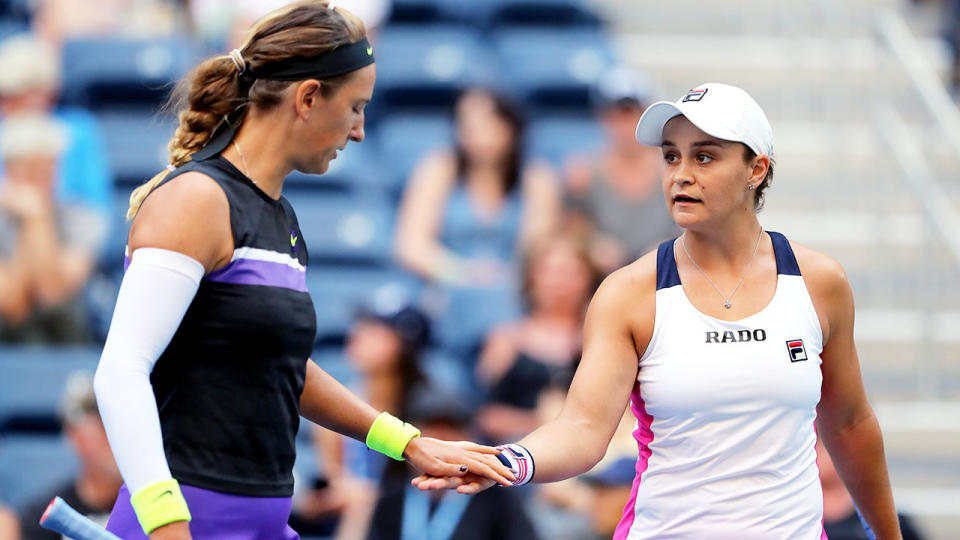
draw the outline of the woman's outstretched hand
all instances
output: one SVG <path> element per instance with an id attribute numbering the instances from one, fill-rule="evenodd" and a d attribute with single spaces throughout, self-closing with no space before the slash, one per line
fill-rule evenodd
<path id="1" fill-rule="evenodd" d="M 403 456 L 424 475 L 414 479 L 414 485 L 423 489 L 456 489 L 461 493 L 476 493 L 497 483 L 509 487 L 517 477 L 495 457 L 501 450 L 465 441 L 452 442 L 425 437 L 415 437 L 408 443 Z M 419 487 L 418 481 L 425 483 L 427 487 Z M 427 480 L 436 480 L 436 482 L 426 482 Z"/>
<path id="2" fill-rule="evenodd" d="M 453 477 L 439 477 L 423 474 L 417 477 L 412 480 L 412 485 L 422 490 L 456 489 L 457 493 L 469 495 L 478 493 L 493 486 L 496 482 L 488 478 L 471 473 L 465 475 Z"/>

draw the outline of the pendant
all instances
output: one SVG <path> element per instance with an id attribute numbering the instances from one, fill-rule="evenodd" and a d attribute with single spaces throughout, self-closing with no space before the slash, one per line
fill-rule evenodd
<path id="1" fill-rule="evenodd" d="M 732 304 L 728 301 L 726 302 L 725 302 L 724 306 L 726 309 L 730 309 L 732 306 Z"/>

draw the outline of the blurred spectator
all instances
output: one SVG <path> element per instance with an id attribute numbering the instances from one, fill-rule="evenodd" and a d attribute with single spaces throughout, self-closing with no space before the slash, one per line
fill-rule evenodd
<path id="1" fill-rule="evenodd" d="M 391 464 L 382 492 L 374 510 L 368 540 L 411 540 L 427 538 L 458 540 L 534 540 L 538 537 L 523 507 L 518 491 L 509 489 L 488 489 L 474 496 L 461 495 L 452 490 L 423 492 L 410 485 L 411 471 L 401 463 Z M 409 409 L 409 418 L 420 427 L 424 436 L 447 440 L 467 440 L 471 438 L 467 428 L 470 415 L 459 400 L 438 389 L 422 391 L 415 394 Z"/>
<path id="2" fill-rule="evenodd" d="M 0 505 L 0 540 L 18 540 L 20 537 L 19 525 L 15 514 L 9 509 L 1 504 Z"/>
<path id="3" fill-rule="evenodd" d="M 37 38 L 27 35 L 20 35 L 5 40 L 0 46 L 0 119 L 25 114 L 52 114 L 66 129 L 67 143 L 58 165 L 57 199 L 64 203 L 81 204 L 99 212 L 105 220 L 110 219 L 112 210 L 111 178 L 107 161 L 107 153 L 98 124 L 93 116 L 85 110 L 67 107 L 55 108 L 59 93 L 61 72 L 59 56 L 51 47 Z"/>
<path id="4" fill-rule="evenodd" d="M 858 516 L 852 499 L 833 464 L 829 454 L 819 439 L 816 445 L 818 465 L 823 492 L 824 508 L 824 529 L 829 540 L 869 540 L 863 525 Z M 903 540 L 921 540 L 925 537 L 917 530 L 912 519 L 902 513 L 898 513 Z"/>
<path id="5" fill-rule="evenodd" d="M 86 329 L 86 316 L 78 294 L 90 274 L 107 229 L 102 217 L 83 206 L 58 203 L 55 199 L 58 160 L 66 143 L 65 131 L 57 121 L 48 116 L 26 115 L 7 119 L 0 128 L 0 154 L 6 165 L 6 176 L 0 188 L 0 341 L 17 342 L 81 342 L 89 339 Z"/>
<path id="6" fill-rule="evenodd" d="M 263 15 L 293 2 L 295 0 L 185 0 L 189 10 L 191 25 L 200 39 L 214 48 L 226 50 L 241 47 L 248 29 Z M 345 8 L 362 20 L 367 30 L 367 37 L 371 42 L 375 42 L 376 32 L 389 16 L 391 5 L 391 0 L 339 0 L 336 5 Z"/>
<path id="7" fill-rule="evenodd" d="M 595 90 L 597 117 L 607 133 L 608 146 L 595 155 L 572 157 L 566 167 L 569 212 L 573 226 L 592 237 L 593 258 L 606 273 L 634 260 L 663 240 L 680 233 L 668 212 L 661 187 L 662 159 L 660 149 L 641 145 L 635 140 L 635 131 L 638 121 L 650 99 L 650 84 L 638 74 L 622 67 L 612 69 L 601 78 Z"/>
<path id="8" fill-rule="evenodd" d="M 64 431 L 79 460 L 80 468 L 78 475 L 66 484 L 35 500 L 21 513 L 22 540 L 60 540 L 61 535 L 40 527 L 39 520 L 52 498 L 58 496 L 81 514 L 102 525 L 106 524 L 122 483 L 122 478 L 115 462 L 98 410 L 94 393 L 92 373 L 77 372 L 68 379 L 61 406 L 61 413 Z"/>
<path id="9" fill-rule="evenodd" d="M 571 378 L 582 349 L 582 328 L 586 307 L 599 281 L 599 274 L 593 266 L 586 248 L 563 236 L 540 241 L 532 248 L 525 262 L 524 275 L 524 295 L 530 313 L 521 320 L 499 328 L 491 333 L 483 350 L 477 369 L 478 378 L 487 391 L 487 404 L 479 411 L 478 422 L 485 435 L 496 442 L 512 441 L 536 429 L 541 423 L 535 410 L 541 392 L 552 384 L 560 384 L 565 388 Z"/>
<path id="10" fill-rule="evenodd" d="M 401 263 L 417 274 L 437 285 L 436 330 L 439 343 L 461 353 L 473 352 L 493 325 L 519 316 L 516 268 L 517 255 L 534 241 L 553 231 L 559 208 L 559 199 L 552 171 L 543 164 L 524 164 L 522 117 L 516 106 L 503 97 L 484 90 L 474 89 L 463 94 L 455 106 L 456 141 L 454 148 L 427 156 L 415 169 L 404 196 L 398 219 L 396 252 Z"/>
<path id="11" fill-rule="evenodd" d="M 90 0 L 37 0 L 33 27 L 37 33 L 50 43 L 58 47 L 64 42 L 73 38 L 99 36 L 120 36 L 141 38 L 153 36 L 170 36 L 182 27 L 184 18 L 180 10 L 178 2 L 171 0 L 96 0 L 96 9 L 91 9 Z"/>
<path id="12" fill-rule="evenodd" d="M 429 337 L 429 321 L 420 311 L 404 302 L 386 287 L 380 290 L 371 303 L 361 309 L 348 338 L 345 351 L 350 364 L 360 378 L 354 390 L 375 408 L 405 418 L 409 418 L 408 405 L 410 396 L 426 385 L 426 379 L 419 367 L 420 352 Z M 379 453 L 369 452 L 364 444 L 317 426 L 315 440 L 325 476 L 321 489 L 316 489 L 301 499 L 295 512 L 298 519 L 290 524 L 302 534 L 311 534 L 309 522 L 324 523 L 328 529 L 331 516 L 338 516 L 337 537 L 348 539 L 361 538 L 364 534 L 380 480 L 388 458 Z"/>

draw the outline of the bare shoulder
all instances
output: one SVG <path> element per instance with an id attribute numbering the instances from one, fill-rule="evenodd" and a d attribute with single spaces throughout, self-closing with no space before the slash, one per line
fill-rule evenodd
<path id="1" fill-rule="evenodd" d="M 588 309 L 585 327 L 585 338 L 587 345 L 598 341 L 615 343 L 619 341 L 631 347 L 637 359 L 643 355 L 653 336 L 656 311 L 656 251 L 645 255 L 634 262 L 611 273 L 602 283 L 595 294 Z"/>
<path id="2" fill-rule="evenodd" d="M 588 312 L 588 318 L 593 319 L 593 323 L 600 323 L 628 330 L 641 354 L 652 336 L 655 313 L 655 303 L 657 266 L 656 252 L 652 251 L 634 262 L 611 273 L 602 283 L 595 294 Z"/>
<path id="3" fill-rule="evenodd" d="M 233 243 L 230 220 L 229 203 L 223 189 L 211 178 L 203 173 L 192 171 L 178 176 L 155 189 L 144 201 L 131 226 L 128 243 L 131 251 L 143 247 L 155 247 L 181 252 L 201 262 L 208 271 L 218 267 L 225 257 L 228 261 L 233 249 Z"/>
<path id="4" fill-rule="evenodd" d="M 808 286 L 825 293 L 836 293 L 849 288 L 846 272 L 840 263 L 833 258 L 801 244 L 791 241 L 791 245 L 801 271 Z"/>

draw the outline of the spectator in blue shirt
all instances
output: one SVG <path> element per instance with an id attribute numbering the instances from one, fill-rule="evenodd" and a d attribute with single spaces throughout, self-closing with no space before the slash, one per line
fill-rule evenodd
<path id="1" fill-rule="evenodd" d="M 31 113 L 53 115 L 66 129 L 67 142 L 58 166 L 57 197 L 60 202 L 86 206 L 108 219 L 112 211 L 111 179 L 105 146 L 96 118 L 86 110 L 70 107 L 57 107 L 61 72 L 59 59 L 53 48 L 32 35 L 24 34 L 9 38 L 0 44 L 0 122 L 16 115 Z"/>

